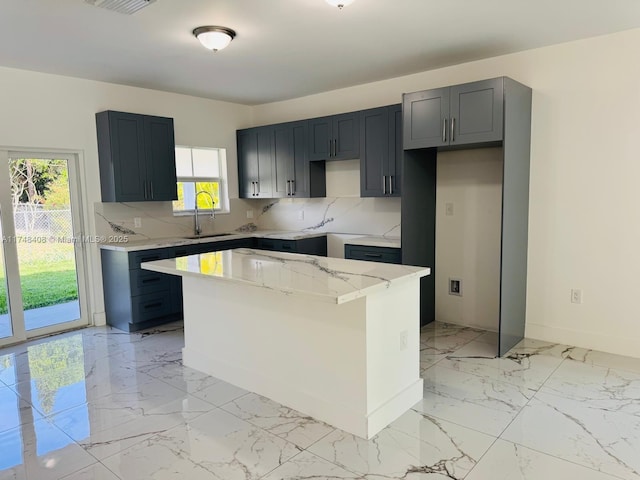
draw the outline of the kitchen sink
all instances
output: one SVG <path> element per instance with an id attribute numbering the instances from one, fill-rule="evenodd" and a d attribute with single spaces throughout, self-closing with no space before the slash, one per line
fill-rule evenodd
<path id="1" fill-rule="evenodd" d="M 232 235 L 232 233 L 215 233 L 213 234 L 206 234 L 198 235 L 186 236 L 182 238 L 191 239 L 200 239 L 218 237 Z"/>

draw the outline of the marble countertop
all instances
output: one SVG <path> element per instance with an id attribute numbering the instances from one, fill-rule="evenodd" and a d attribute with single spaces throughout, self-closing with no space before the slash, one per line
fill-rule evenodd
<path id="1" fill-rule="evenodd" d="M 168 247 L 206 243 L 213 243 L 222 241 L 254 237 L 261 238 L 269 238 L 285 240 L 297 240 L 325 236 L 326 232 L 283 231 L 259 231 L 243 233 L 235 232 L 228 232 L 229 234 L 219 236 L 195 238 L 178 237 L 156 238 L 126 242 L 114 243 L 102 243 L 98 246 L 102 249 L 129 252 Z"/>
<path id="2" fill-rule="evenodd" d="M 141 268 L 168 274 L 229 282 L 267 289 L 290 295 L 304 296 L 314 300 L 337 304 L 342 304 L 392 287 L 412 279 L 416 279 L 430 274 L 430 268 L 360 261 L 249 249 L 235 249 L 143 263 Z"/>
<path id="3" fill-rule="evenodd" d="M 345 241 L 345 245 L 350 245 L 371 246 L 391 248 L 401 248 L 401 237 L 371 236 L 364 236 L 351 239 Z"/>

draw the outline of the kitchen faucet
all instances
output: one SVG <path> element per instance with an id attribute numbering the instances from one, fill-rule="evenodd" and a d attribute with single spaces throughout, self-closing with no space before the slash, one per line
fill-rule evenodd
<path id="1" fill-rule="evenodd" d="M 207 194 L 210 198 L 212 203 L 212 207 L 211 218 L 215 220 L 215 213 L 213 209 L 215 205 L 215 202 L 212 195 L 208 191 L 201 190 L 196 193 L 195 198 L 195 235 L 198 236 L 202 233 L 202 231 L 199 220 L 198 197 L 201 194 Z"/>

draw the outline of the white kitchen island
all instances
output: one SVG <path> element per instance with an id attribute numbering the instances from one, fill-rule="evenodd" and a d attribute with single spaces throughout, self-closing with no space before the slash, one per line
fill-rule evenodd
<path id="1" fill-rule="evenodd" d="M 183 277 L 185 346 L 183 350 L 183 360 L 185 365 L 266 397 L 363 438 L 370 438 L 402 414 L 422 398 L 422 380 L 419 375 L 419 279 L 431 272 L 426 268 L 246 249 L 236 249 L 144 263 L 142 268 Z"/>

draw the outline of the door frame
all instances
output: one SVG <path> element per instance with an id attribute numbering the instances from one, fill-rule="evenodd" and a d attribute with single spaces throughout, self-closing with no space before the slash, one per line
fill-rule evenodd
<path id="1" fill-rule="evenodd" d="M 0 347 L 63 331 L 85 327 L 91 324 L 91 290 L 88 282 L 89 276 L 89 263 L 88 244 L 84 240 L 89 238 L 86 233 L 86 228 L 89 224 L 86 209 L 86 192 L 84 188 L 85 170 L 84 172 L 83 151 L 56 148 L 50 149 L 0 146 L 0 164 L 4 165 L 12 158 L 25 158 L 62 159 L 67 161 L 69 177 L 69 185 L 73 231 L 73 237 L 80 240 L 75 243 L 76 272 L 78 285 L 78 298 L 81 317 L 77 320 L 40 328 L 28 331 L 25 329 L 23 304 L 19 272 L 19 262 L 16 242 L 4 242 L 5 265 L 9 304 L 14 307 L 10 311 L 13 330 L 13 336 L 0 339 Z M 0 200 L 2 204 L 11 206 L 10 179 L 4 167 L 0 167 Z M 10 213 L 2 212 L 2 232 L 5 237 L 15 237 L 15 227 L 12 207 Z M 64 329 L 59 328 L 64 324 Z"/>

